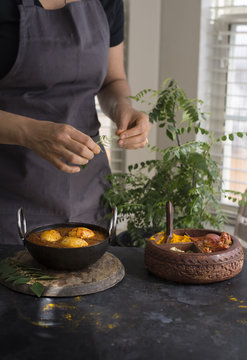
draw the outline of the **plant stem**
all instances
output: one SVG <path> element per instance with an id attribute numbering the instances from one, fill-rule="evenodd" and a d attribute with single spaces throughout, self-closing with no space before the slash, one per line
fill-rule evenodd
<path id="1" fill-rule="evenodd" d="M 176 137 L 178 145 L 178 146 L 182 146 L 181 145 L 180 139 L 178 134 L 176 132 Z"/>
<path id="2" fill-rule="evenodd" d="M 192 188 L 195 188 L 196 186 L 195 172 L 196 171 L 193 171 L 192 184 Z"/>

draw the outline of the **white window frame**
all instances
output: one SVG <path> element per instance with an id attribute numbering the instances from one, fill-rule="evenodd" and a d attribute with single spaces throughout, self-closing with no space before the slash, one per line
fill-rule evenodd
<path id="1" fill-rule="evenodd" d="M 200 61 L 198 85 L 198 97 L 205 101 L 205 106 L 204 110 L 210 114 L 207 128 L 214 131 L 217 136 L 223 135 L 225 131 L 225 116 L 227 93 L 227 82 L 226 78 L 228 73 L 228 52 L 229 45 L 227 37 L 226 35 L 223 42 L 221 38 L 221 47 L 215 47 L 216 51 L 210 52 L 207 48 L 207 55 L 210 58 L 206 60 L 202 57 L 205 56 L 205 51 L 203 51 L 203 47 L 208 47 L 208 41 L 212 46 L 214 43 L 214 37 L 229 32 L 229 27 L 235 24 L 247 24 L 247 11 L 239 13 L 236 7 L 231 15 L 230 8 L 232 4 L 230 4 L 228 13 L 220 16 L 213 21 L 210 26 L 205 24 L 208 20 L 201 18 L 201 42 Z M 220 143 L 216 145 L 217 149 L 213 149 L 212 155 L 225 170 L 223 170 L 224 176 L 226 173 L 226 166 L 227 158 L 224 159 L 224 152 L 226 155 L 227 148 L 224 143 Z M 227 216 L 230 223 L 234 224 L 236 220 L 238 207 L 236 203 L 231 205 L 222 202 L 222 206 Z M 211 76 L 207 78 L 208 75 L 205 76 L 206 69 L 210 67 L 212 69 L 217 61 L 221 63 L 221 72 L 216 67 L 215 72 L 211 70 Z M 202 2 L 202 11 L 211 11 L 207 4 L 204 0 L 204 7 Z M 207 35 L 203 34 L 203 31 L 208 30 L 211 26 L 211 31 Z M 214 81 L 218 85 L 214 87 L 214 92 L 212 92 L 213 87 L 212 85 Z M 205 90 L 209 84 L 211 88 L 208 93 Z M 217 109 L 217 114 L 212 114 L 212 110 Z M 214 120 L 216 115 L 217 120 L 216 127 Z M 214 107 L 214 102 L 217 102 L 217 106 Z M 240 6 L 239 9 L 244 10 Z M 227 151 L 230 151 L 230 146 Z"/>

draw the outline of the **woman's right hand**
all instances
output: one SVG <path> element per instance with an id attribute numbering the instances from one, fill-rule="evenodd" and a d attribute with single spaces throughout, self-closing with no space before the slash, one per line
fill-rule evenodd
<path id="1" fill-rule="evenodd" d="M 23 141 L 23 145 L 35 152 L 38 155 L 51 163 L 60 170 L 67 173 L 76 173 L 80 171 L 80 166 L 88 163 L 94 156 L 100 152 L 100 147 L 92 139 L 92 138 L 78 130 L 72 126 L 67 124 L 55 123 L 48 121 L 30 120 L 25 130 Z"/>

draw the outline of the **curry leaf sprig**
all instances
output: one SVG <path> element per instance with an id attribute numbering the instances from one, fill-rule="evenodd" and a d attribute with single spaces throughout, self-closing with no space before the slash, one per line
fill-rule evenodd
<path id="1" fill-rule="evenodd" d="M 14 285 L 22 285 L 27 284 L 31 281 L 31 284 L 29 284 L 29 288 L 37 297 L 41 296 L 44 290 L 44 285 L 38 281 L 41 280 L 53 280 L 56 278 L 43 273 L 41 269 L 23 264 L 13 259 L 7 259 L 0 261 L 0 278 L 6 283 L 10 282 Z"/>
<path id="2" fill-rule="evenodd" d="M 106 135 L 101 135 L 100 137 L 99 135 L 99 140 L 97 141 L 96 142 L 97 145 L 101 145 L 105 148 L 109 148 L 111 146 L 112 142 L 117 140 L 118 138 L 118 136 L 110 136 L 110 137 Z M 80 168 L 85 169 L 86 165 L 86 164 L 80 166 L 82 167 Z M 101 147 L 101 152 L 103 152 L 103 150 Z"/>
<path id="3" fill-rule="evenodd" d="M 110 136 L 110 137 L 106 135 L 101 135 L 100 137 L 99 135 L 99 139 L 96 143 L 99 145 L 100 144 L 107 148 L 112 144 L 112 142 L 117 140 L 118 138 L 118 136 Z"/>

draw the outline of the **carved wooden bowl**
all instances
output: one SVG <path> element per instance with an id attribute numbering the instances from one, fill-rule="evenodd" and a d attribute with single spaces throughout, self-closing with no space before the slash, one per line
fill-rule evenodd
<path id="1" fill-rule="evenodd" d="M 162 278 L 176 282 L 189 283 L 197 283 L 197 284 L 218 282 L 232 278 L 241 272 L 244 261 L 244 256 L 243 249 L 237 237 L 231 236 L 232 244 L 229 249 L 211 253 L 205 253 L 197 252 L 196 247 L 193 243 L 174 243 L 158 244 L 153 240 L 148 240 L 146 244 L 145 253 L 145 263 L 149 271 Z M 194 237 L 204 236 L 209 233 L 214 233 L 220 235 L 221 233 L 213 230 L 199 229 L 180 229 L 174 230 L 174 234 L 181 235 L 187 234 Z M 169 250 L 172 246 L 185 251 L 191 250 L 195 252 L 186 253 Z"/>

